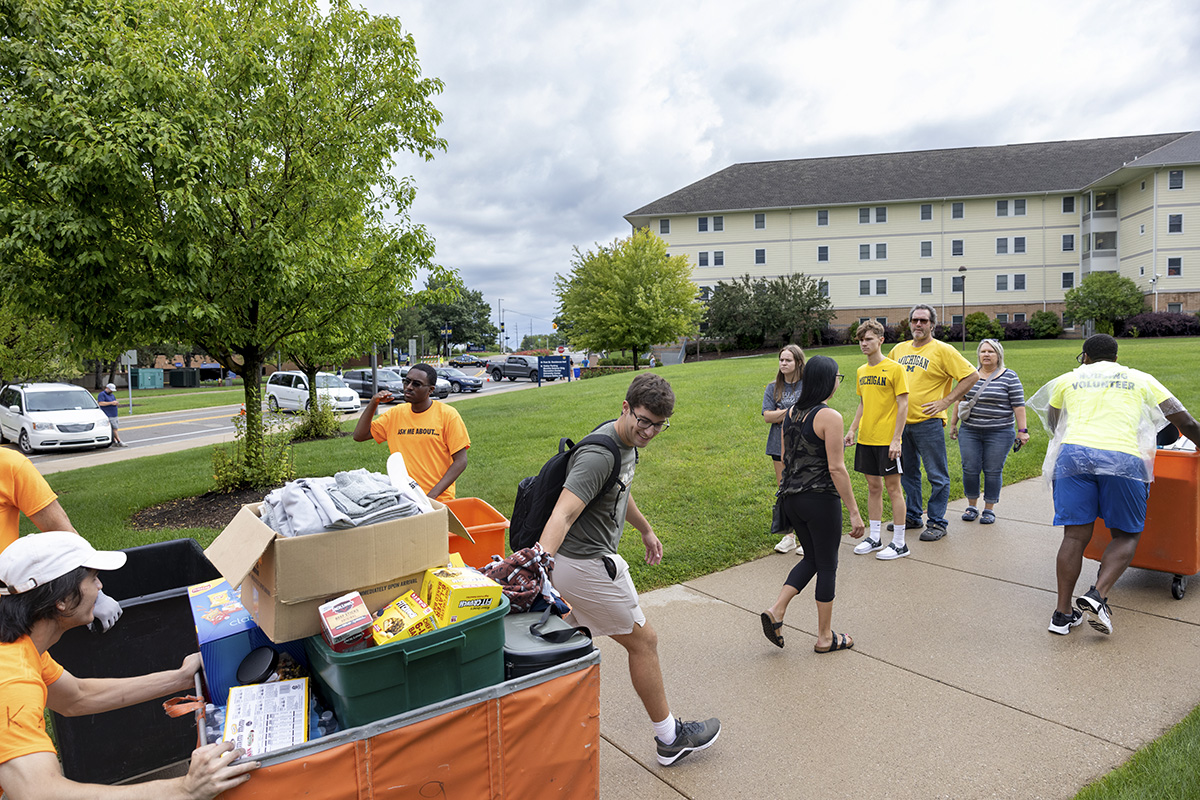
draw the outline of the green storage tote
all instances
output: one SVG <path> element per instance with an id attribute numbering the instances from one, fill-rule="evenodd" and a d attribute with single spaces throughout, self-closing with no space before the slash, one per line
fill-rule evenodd
<path id="1" fill-rule="evenodd" d="M 304 640 L 313 676 L 323 696 L 345 728 L 359 726 L 503 682 L 505 631 L 503 620 L 509 609 L 509 600 L 502 596 L 500 606 L 476 617 L 415 637 L 347 653 L 334 652 L 320 635 Z"/>

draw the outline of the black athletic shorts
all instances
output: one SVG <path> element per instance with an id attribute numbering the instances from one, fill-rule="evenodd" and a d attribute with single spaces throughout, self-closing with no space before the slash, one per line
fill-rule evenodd
<path id="1" fill-rule="evenodd" d="M 860 443 L 855 446 L 855 460 L 854 467 L 856 471 L 867 475 L 880 476 L 886 476 L 896 474 L 902 474 L 900 459 L 889 459 L 889 447 L 885 445 L 864 445 Z"/>

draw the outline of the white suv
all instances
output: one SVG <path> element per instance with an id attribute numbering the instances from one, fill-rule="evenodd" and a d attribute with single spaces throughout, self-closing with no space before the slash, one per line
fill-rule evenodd
<path id="1" fill-rule="evenodd" d="M 107 448 L 112 442 L 112 430 L 108 419 L 88 390 L 75 385 L 62 383 L 11 384 L 0 391 L 0 441 L 15 441 L 22 452 L 28 455 L 36 450 L 87 447 Z"/>
<path id="2" fill-rule="evenodd" d="M 266 385 L 267 403 L 272 412 L 287 409 L 299 411 L 306 410 L 311 406 L 310 393 L 306 376 L 300 371 L 278 371 L 271 375 Z M 341 377 L 330 373 L 318 372 L 316 376 L 316 390 L 319 395 L 331 403 L 336 410 L 344 412 L 357 412 L 361 406 L 361 400 L 357 392 L 349 387 Z"/>

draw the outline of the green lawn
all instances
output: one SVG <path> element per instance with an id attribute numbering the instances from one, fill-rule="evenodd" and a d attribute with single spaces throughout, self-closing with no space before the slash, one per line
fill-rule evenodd
<path id="1" fill-rule="evenodd" d="M 657 371 L 671 381 L 678 398 L 671 426 L 646 449 L 636 476 L 636 500 L 662 540 L 667 557 L 657 568 L 643 565 L 639 536 L 626 536 L 621 545 L 639 590 L 650 590 L 711 573 L 766 554 L 776 542 L 768 534 L 773 498 L 774 470 L 764 451 L 767 428 L 760 416 L 762 392 L 778 367 L 773 355 L 662 367 Z M 456 404 L 469 429 L 473 444 L 468 468 L 458 483 L 458 495 L 480 497 L 509 515 L 519 479 L 534 474 L 556 449 L 560 435 L 580 439 L 595 425 L 618 415 L 629 376 L 617 375 L 539 389 L 470 398 Z M 49 479 L 78 529 L 100 547 L 118 548 L 192 535 L 206 545 L 219 531 L 204 529 L 139 532 L 128 528 L 127 519 L 136 509 L 211 489 L 211 449 L 198 449 L 50 475 Z M 1184 796 L 1173 790 L 1171 770 L 1191 770 L 1200 733 L 1200 717 L 1194 712 L 1177 728 L 1083 794 L 1083 798 Z M 1153 373 L 1192 411 L 1200 411 L 1200 387 L 1189 368 L 1200 356 L 1200 339 L 1121 340 L 1121 363 Z M 296 462 L 300 475 L 322 475 L 362 467 L 385 472 L 386 447 L 344 438 L 295 446 Z M 1029 395 L 1052 377 L 1075 368 L 1079 340 L 1012 342 L 1006 348 L 1006 364 L 1018 372 Z M 1032 442 L 1005 465 L 1006 484 L 1040 474 L 1047 438 L 1040 425 L 1031 419 Z M 856 346 L 810 350 L 834 357 L 848 376 L 864 361 Z M 857 400 L 849 381 L 832 401 L 850 422 Z M 953 498 L 962 497 L 958 450 L 948 446 Z M 866 510 L 866 482 L 851 472 L 861 509 Z M 974 345 L 968 342 L 968 355 L 974 361 Z"/>
<path id="2" fill-rule="evenodd" d="M 134 417 L 147 414 L 226 405 L 244 402 L 244 389 L 239 379 L 232 388 L 223 384 L 188 388 L 135 389 L 132 393 L 133 408 L 132 413 Z M 122 418 L 131 415 L 129 404 L 130 400 L 129 389 L 116 391 L 117 398 L 120 402 L 119 411 Z"/>

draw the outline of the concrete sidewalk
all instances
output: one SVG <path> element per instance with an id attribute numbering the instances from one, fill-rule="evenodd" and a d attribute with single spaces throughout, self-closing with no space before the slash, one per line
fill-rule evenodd
<path id="1" fill-rule="evenodd" d="M 966 501 L 951 503 L 949 535 L 938 543 L 909 540 L 912 556 L 891 563 L 853 554 L 848 537 L 841 552 L 833 627 L 854 637 L 854 650 L 824 655 L 814 653 L 816 618 L 812 584 L 792 602 L 784 625 L 785 649 L 775 648 L 762 634 L 758 613 L 771 604 L 797 556 L 777 554 L 642 596 L 647 616 L 656 629 L 672 712 L 687 719 L 717 716 L 722 720 L 722 735 L 712 747 L 665 769 L 657 764 L 647 717 L 630 684 L 623 649 L 602 638 L 601 795 L 605 800 L 650 800 L 688 798 L 1072 798 L 1080 788 L 1118 766 L 1200 704 L 1200 597 L 1171 598 L 1171 575 L 1130 568 L 1111 593 L 1115 633 L 1107 638 L 1083 624 L 1064 637 L 1046 631 L 1055 603 L 1055 558 L 1062 530 L 1052 526 L 1052 501 L 1044 483 L 1037 479 L 1005 487 L 994 526 L 958 521 Z M 1087 591 L 1098 565 L 1086 560 L 1078 591 Z"/>

